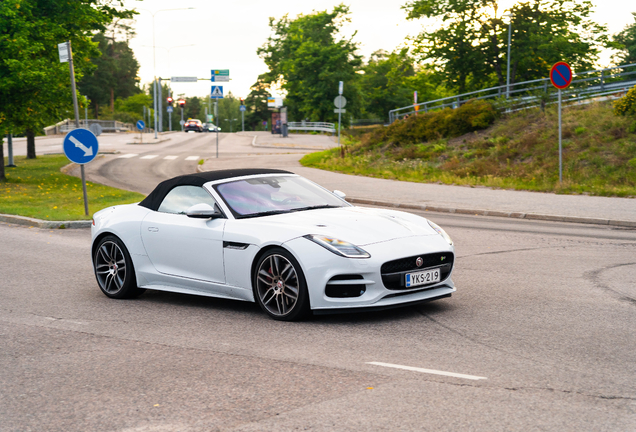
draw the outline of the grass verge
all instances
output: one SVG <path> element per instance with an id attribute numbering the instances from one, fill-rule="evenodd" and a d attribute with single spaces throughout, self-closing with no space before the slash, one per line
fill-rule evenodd
<path id="1" fill-rule="evenodd" d="M 61 173 L 60 169 L 69 163 L 68 159 L 63 155 L 44 155 L 30 160 L 23 157 L 15 157 L 16 168 L 5 168 L 7 182 L 0 182 L 0 213 L 24 216 L 53 221 L 91 219 L 85 215 L 81 179 Z M 144 195 L 89 182 L 87 182 L 87 191 L 90 215 L 99 210 L 110 206 L 137 202 L 143 199 Z"/>
<path id="2" fill-rule="evenodd" d="M 307 155 L 300 160 L 304 166 L 352 174 L 408 181 L 477 186 L 556 193 L 628 197 L 636 197 L 636 118 L 613 115 L 611 103 L 601 102 L 588 105 L 566 107 L 563 111 L 563 184 L 558 182 L 558 127 L 556 106 L 545 111 L 527 110 L 501 118 L 487 129 L 466 134 L 456 138 L 440 138 L 428 141 L 406 143 L 393 140 L 380 132 L 345 139 L 346 156 L 342 157 L 337 149 Z"/>

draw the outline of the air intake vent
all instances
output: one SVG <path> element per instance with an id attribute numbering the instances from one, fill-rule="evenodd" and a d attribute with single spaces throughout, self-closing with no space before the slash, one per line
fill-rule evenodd
<path id="1" fill-rule="evenodd" d="M 336 298 L 346 298 L 359 297 L 366 292 L 366 284 L 357 283 L 357 281 L 365 279 L 361 275 L 349 274 L 343 275 L 336 275 L 329 280 L 325 289 L 325 293 L 327 297 Z"/>

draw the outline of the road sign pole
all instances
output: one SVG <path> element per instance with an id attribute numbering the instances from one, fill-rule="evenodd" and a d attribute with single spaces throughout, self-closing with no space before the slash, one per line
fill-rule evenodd
<path id="1" fill-rule="evenodd" d="M 184 116 L 183 107 L 181 107 L 181 127 L 183 133 L 184 130 Z"/>
<path id="2" fill-rule="evenodd" d="M 244 111 L 241 111 L 242 121 L 242 132 L 244 132 Z"/>
<path id="3" fill-rule="evenodd" d="M 74 73 L 74 69 L 71 45 L 70 39 L 67 43 L 68 55 L 70 72 L 71 88 L 74 107 L 75 121 L 75 125 L 79 130 L 79 110 L 77 97 L 76 90 L 76 86 Z M 81 175 L 83 192 L 85 215 L 89 215 L 88 205 L 87 190 L 86 185 L 84 164 L 80 165 L 81 169 Z"/>
<path id="4" fill-rule="evenodd" d="M 216 122 L 216 158 L 218 158 L 219 139 L 219 135 L 218 124 L 219 124 L 218 119 L 218 99 L 215 99 L 215 104 L 214 111 Z"/>
<path id="5" fill-rule="evenodd" d="M 559 133 L 559 183 L 562 184 L 562 121 L 561 117 L 562 101 L 562 93 L 561 89 L 558 89 L 558 119 L 559 127 L 558 125 Z"/>

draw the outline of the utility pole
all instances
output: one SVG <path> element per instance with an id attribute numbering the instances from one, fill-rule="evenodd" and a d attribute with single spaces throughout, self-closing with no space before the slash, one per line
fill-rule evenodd
<path id="1" fill-rule="evenodd" d="M 511 31 L 512 17 L 513 17 L 512 13 L 508 13 L 508 14 L 503 15 L 509 17 L 509 22 L 508 43 L 507 66 L 507 75 L 506 94 L 506 98 L 509 98 L 510 90 L 510 64 L 511 42 Z"/>

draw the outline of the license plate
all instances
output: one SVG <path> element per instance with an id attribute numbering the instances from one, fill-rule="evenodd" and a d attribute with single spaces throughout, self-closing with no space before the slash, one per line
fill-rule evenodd
<path id="1" fill-rule="evenodd" d="M 406 274 L 406 287 L 412 287 L 441 281 L 441 273 L 440 269 L 433 269 L 424 271 Z"/>

